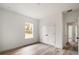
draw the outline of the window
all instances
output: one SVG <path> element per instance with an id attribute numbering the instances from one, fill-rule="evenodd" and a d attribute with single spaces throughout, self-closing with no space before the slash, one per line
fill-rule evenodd
<path id="1" fill-rule="evenodd" d="M 29 23 L 25 23 L 25 39 L 29 38 L 33 38 L 33 24 Z"/>
<path id="2" fill-rule="evenodd" d="M 77 31 L 77 25 L 75 25 L 75 40 L 77 43 L 77 36 L 78 32 L 77 34 L 78 29 Z"/>
<path id="3" fill-rule="evenodd" d="M 71 42 L 73 41 L 73 24 L 68 24 L 68 41 Z"/>
<path id="4" fill-rule="evenodd" d="M 74 26 L 70 25 L 68 27 L 68 38 L 71 39 L 73 38 L 73 34 L 72 36 L 73 32 L 72 29 L 73 31 L 73 27 Z"/>

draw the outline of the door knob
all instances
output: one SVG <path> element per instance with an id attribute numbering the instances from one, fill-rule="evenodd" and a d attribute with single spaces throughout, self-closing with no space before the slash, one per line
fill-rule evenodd
<path id="1" fill-rule="evenodd" d="M 44 35 L 47 36 L 48 36 L 48 34 Z"/>
<path id="2" fill-rule="evenodd" d="M 79 37 L 76 38 L 79 39 Z"/>

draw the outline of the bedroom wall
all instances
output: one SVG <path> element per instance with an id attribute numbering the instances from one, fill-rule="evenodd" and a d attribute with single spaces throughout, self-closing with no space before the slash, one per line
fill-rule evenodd
<path id="1" fill-rule="evenodd" d="M 0 52 L 3 51 L 15 48 L 21 46 L 31 44 L 35 42 L 38 42 L 38 36 L 39 38 L 38 34 L 39 30 L 38 32 L 38 24 L 39 24 L 38 20 L 33 18 L 22 15 L 14 12 L 10 11 L 0 8 Z M 34 27 L 34 32 L 33 30 L 34 36 L 33 34 L 34 37 L 29 39 L 25 39 L 24 36 L 24 30 L 25 22 L 33 23 Z"/>

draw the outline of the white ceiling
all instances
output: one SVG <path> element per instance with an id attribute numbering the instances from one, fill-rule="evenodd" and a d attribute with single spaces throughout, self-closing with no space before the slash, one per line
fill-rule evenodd
<path id="1" fill-rule="evenodd" d="M 73 9 L 79 9 L 79 4 L 77 3 L 0 3 L 0 7 L 13 11 L 14 11 L 21 14 L 35 18 L 40 19 L 50 15 L 54 14 L 58 12 L 61 12 L 71 9 L 75 10 Z"/>

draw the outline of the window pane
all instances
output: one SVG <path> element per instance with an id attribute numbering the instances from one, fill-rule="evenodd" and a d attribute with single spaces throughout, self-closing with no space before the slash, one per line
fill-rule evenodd
<path id="1" fill-rule="evenodd" d="M 77 25 L 75 25 L 75 40 L 77 43 Z"/>
<path id="2" fill-rule="evenodd" d="M 25 39 L 28 38 L 33 38 L 33 24 L 29 23 L 26 23 L 25 26 Z"/>
<path id="3" fill-rule="evenodd" d="M 72 31 L 73 27 L 74 26 L 70 25 L 68 27 L 68 38 L 71 39 L 72 39 L 73 35 L 72 37 Z"/>

